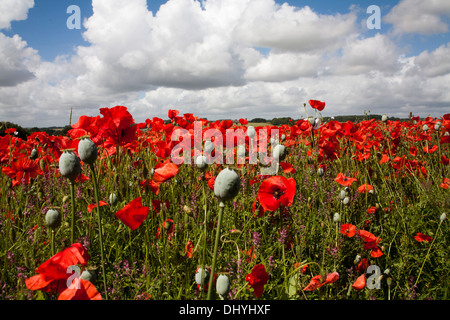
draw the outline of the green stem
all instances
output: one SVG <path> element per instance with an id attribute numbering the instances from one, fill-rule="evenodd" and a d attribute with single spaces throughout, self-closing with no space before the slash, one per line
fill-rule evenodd
<path id="1" fill-rule="evenodd" d="M 55 255 L 54 246 L 54 240 L 55 242 L 54 235 L 54 230 L 52 230 L 51 233 L 51 253 L 53 257 Z"/>
<path id="2" fill-rule="evenodd" d="M 74 181 L 70 181 L 69 183 L 70 187 L 71 197 L 71 210 L 72 208 L 71 217 L 71 234 L 70 243 L 73 244 L 74 242 L 75 223 L 75 198 Z"/>
<path id="3" fill-rule="evenodd" d="M 108 300 L 107 290 L 106 279 L 104 256 L 103 238 L 102 234 L 103 234 L 101 217 L 100 213 L 100 209 L 98 191 L 98 187 L 96 173 L 93 165 L 91 164 L 90 163 L 90 167 L 92 174 L 92 178 L 94 185 L 94 193 L 97 206 L 96 205 L 97 212 L 99 235 L 100 246 L 101 260 L 102 272 L 104 289 L 105 293 L 105 299 Z"/>
<path id="4" fill-rule="evenodd" d="M 216 261 L 217 252 L 220 235 L 220 231 L 222 220 L 223 210 L 224 206 L 225 206 L 223 202 L 220 202 L 219 207 L 218 222 L 217 226 L 215 242 L 213 255 L 213 259 L 210 276 L 209 281 L 207 297 L 207 300 L 211 300 L 212 286 L 215 271 Z"/>
<path id="5" fill-rule="evenodd" d="M 424 266 L 427 260 L 431 249 L 438 235 L 438 233 L 440 229 L 441 225 L 443 221 L 444 220 L 441 220 L 438 226 L 438 228 L 436 232 L 436 235 L 433 240 L 429 248 L 426 256 L 419 272 L 419 274 L 416 280 L 414 285 L 417 285 L 418 282 Z"/>

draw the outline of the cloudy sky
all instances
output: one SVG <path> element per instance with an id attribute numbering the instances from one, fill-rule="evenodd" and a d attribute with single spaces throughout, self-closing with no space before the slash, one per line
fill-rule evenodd
<path id="1" fill-rule="evenodd" d="M 9 121 L 25 127 L 63 126 L 69 124 L 69 109 L 73 108 L 72 124 L 82 115 L 96 116 L 100 107 L 127 106 L 137 122 L 154 117 L 167 118 L 167 109 L 175 109 L 213 120 L 225 118 L 268 118 L 287 116 L 298 118 L 306 116 L 303 106 L 310 98 L 325 101 L 324 116 L 369 113 L 405 117 L 411 112 L 419 116 L 441 116 L 450 111 L 450 0 L 362 0 L 358 1 L 230 0 L 91 0 L 0 0 L 0 121 Z M 80 29 L 68 28 L 77 22 L 77 11 L 66 10 L 73 4 L 79 7 Z M 373 4 L 380 9 L 379 29 L 375 28 L 377 20 L 377 11 L 367 10 Z"/>

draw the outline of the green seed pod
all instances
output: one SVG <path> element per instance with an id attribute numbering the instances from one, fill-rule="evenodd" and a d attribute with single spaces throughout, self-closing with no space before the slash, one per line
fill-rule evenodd
<path id="1" fill-rule="evenodd" d="M 110 205 L 114 205 L 116 204 L 118 199 L 117 198 L 116 194 L 115 193 L 111 193 L 109 197 L 109 199 Z"/>
<path id="2" fill-rule="evenodd" d="M 210 274 L 208 269 L 198 268 L 195 275 L 195 280 L 198 285 L 202 285 L 202 281 L 204 285 L 208 282 L 209 276 Z M 202 275 L 203 277 L 203 282 L 202 279 Z"/>
<path id="3" fill-rule="evenodd" d="M 254 127 L 255 126 L 248 126 L 247 129 L 247 135 L 250 139 L 254 137 L 256 135 L 256 131 Z"/>
<path id="4" fill-rule="evenodd" d="M 97 147 L 93 141 L 91 139 L 87 138 L 82 138 L 84 139 L 81 139 L 78 145 L 78 153 L 80 157 L 81 160 L 86 163 L 92 165 L 96 160 L 98 155 L 97 152 Z"/>
<path id="5" fill-rule="evenodd" d="M 279 160 L 280 161 L 284 160 L 286 156 L 286 147 L 283 145 L 279 144 L 275 146 L 273 150 L 273 156 L 274 158 Z"/>
<path id="6" fill-rule="evenodd" d="M 195 163 L 197 167 L 198 168 L 202 170 L 206 169 L 208 166 L 207 160 L 206 156 L 202 155 L 200 155 L 195 159 Z"/>
<path id="7" fill-rule="evenodd" d="M 87 269 L 89 270 L 84 270 L 81 274 L 80 278 L 92 282 L 90 283 L 95 283 L 97 277 L 96 276 L 95 270 L 93 270 Z"/>
<path id="8" fill-rule="evenodd" d="M 346 205 L 350 203 L 350 198 L 346 196 L 343 200 L 344 201 L 342 201 L 344 205 Z"/>
<path id="9" fill-rule="evenodd" d="M 32 149 L 30 156 L 31 161 L 32 160 L 35 160 L 38 156 L 38 151 L 36 149 Z"/>
<path id="10" fill-rule="evenodd" d="M 219 295 L 224 296 L 227 294 L 230 288 L 230 280 L 228 276 L 224 274 L 220 274 L 222 275 L 219 275 L 216 281 L 216 291 Z"/>
<path id="11" fill-rule="evenodd" d="M 227 168 L 220 172 L 217 176 L 215 180 L 214 187 L 214 193 L 220 200 L 225 201 L 233 199 L 238 193 L 240 189 L 240 179 L 238 174 L 234 170 Z"/>
<path id="12" fill-rule="evenodd" d="M 324 175 L 324 171 L 322 167 L 319 167 L 317 171 L 317 175 L 321 177 L 322 176 Z"/>
<path id="13" fill-rule="evenodd" d="M 62 216 L 59 211 L 54 209 L 51 209 L 47 211 L 45 218 L 46 224 L 49 228 L 54 229 L 58 228 L 61 224 L 62 220 Z"/>
<path id="14" fill-rule="evenodd" d="M 340 199 L 343 200 L 344 200 L 347 195 L 347 192 L 345 190 L 341 190 L 339 196 Z"/>
<path id="15" fill-rule="evenodd" d="M 80 162 L 78 158 L 73 151 L 67 150 L 65 150 L 61 155 L 59 161 L 59 170 L 62 176 L 67 178 L 72 181 L 74 181 L 81 172 L 81 166 Z"/>

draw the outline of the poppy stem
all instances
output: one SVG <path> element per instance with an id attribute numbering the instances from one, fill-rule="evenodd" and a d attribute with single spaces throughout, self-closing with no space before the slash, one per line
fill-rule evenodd
<path id="1" fill-rule="evenodd" d="M 54 230 L 52 230 L 51 233 L 51 253 L 53 257 L 55 255 L 54 246 Z"/>
<path id="2" fill-rule="evenodd" d="M 90 164 L 90 169 L 92 173 L 92 178 L 94 186 L 94 194 L 97 206 L 96 205 L 97 213 L 98 224 L 99 234 L 100 247 L 101 259 L 102 273 L 104 289 L 105 293 L 105 299 L 108 300 L 107 290 L 106 279 L 104 256 L 103 238 L 102 234 L 103 234 L 101 217 L 100 213 L 100 209 L 98 191 L 98 187 L 96 173 L 93 164 Z"/>
<path id="3" fill-rule="evenodd" d="M 212 287 L 215 269 L 216 263 L 217 252 L 220 235 L 220 230 L 222 221 L 223 209 L 225 206 L 223 202 L 220 202 L 219 207 L 218 221 L 217 226 L 215 242 L 213 255 L 213 259 L 210 276 L 209 281 L 207 297 L 207 300 L 211 300 Z"/>
<path id="4" fill-rule="evenodd" d="M 69 181 L 71 196 L 71 234 L 70 243 L 72 244 L 74 243 L 74 239 L 75 223 L 74 224 L 75 216 L 75 198 L 74 181 Z"/>
<path id="5" fill-rule="evenodd" d="M 422 264 L 422 265 L 416 280 L 414 286 L 416 286 L 418 282 L 424 266 L 427 260 L 432 247 L 438 235 L 441 225 L 443 221 L 444 220 L 441 220 L 438 226 L 438 228 L 436 232 L 436 235 L 433 240 L 427 252 L 427 254 L 423 263 Z"/>

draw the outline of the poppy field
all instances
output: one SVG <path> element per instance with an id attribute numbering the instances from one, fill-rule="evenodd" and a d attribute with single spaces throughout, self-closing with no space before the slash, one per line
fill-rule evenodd
<path id="1" fill-rule="evenodd" d="M 450 238 L 447 216 L 450 212 L 450 113 L 438 118 L 411 117 L 407 120 L 369 119 L 358 122 L 321 121 L 325 102 L 311 100 L 304 107 L 309 117 L 278 126 L 251 126 L 246 119 L 211 121 L 170 109 L 167 120 L 154 117 L 137 124 L 127 107 L 101 108 L 98 116 L 81 116 L 65 136 L 36 132 L 24 139 L 17 137 L 14 128 L 7 129 L 0 138 L 0 300 L 69 300 L 73 299 L 136 300 L 348 300 L 444 300 L 449 298 L 450 272 L 448 242 Z M 231 139 L 218 139 L 237 132 Z"/>

